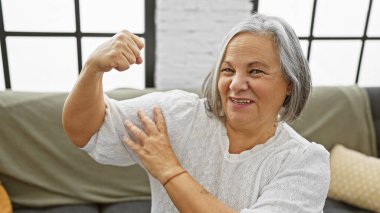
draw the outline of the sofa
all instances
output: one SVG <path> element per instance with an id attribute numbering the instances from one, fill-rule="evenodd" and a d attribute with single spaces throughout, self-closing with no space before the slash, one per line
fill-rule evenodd
<path id="1" fill-rule="evenodd" d="M 119 167 L 99 164 L 95 162 L 85 153 L 73 145 L 69 140 L 62 129 L 61 118 L 62 109 L 67 93 L 46 93 L 2 91 L 0 95 L 0 184 L 8 194 L 14 213 L 33 213 L 46 212 L 63 213 L 67 212 L 96 213 L 130 212 L 137 213 L 150 212 L 150 195 L 149 182 L 145 171 L 137 165 L 126 167 Z M 332 150 L 336 144 L 341 144 L 351 150 L 356 150 L 374 161 L 378 160 L 380 150 L 380 87 L 362 88 L 355 86 L 344 86 L 342 87 L 315 87 L 304 112 L 300 119 L 291 124 L 298 132 L 311 141 L 315 141 L 325 146 L 327 150 Z M 335 197 L 327 199 L 324 209 L 325 213 L 350 213 L 357 212 L 364 213 L 373 212 Z M 119 89 L 107 93 L 111 97 L 117 99 L 133 98 L 157 90 L 153 89 L 138 90 L 132 89 Z M 198 94 L 200 90 L 190 90 Z"/>

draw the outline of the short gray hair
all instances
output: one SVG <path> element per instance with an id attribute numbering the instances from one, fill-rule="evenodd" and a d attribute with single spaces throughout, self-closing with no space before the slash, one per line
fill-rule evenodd
<path id="1" fill-rule="evenodd" d="M 286 80 L 292 84 L 291 95 L 287 96 L 282 108 L 279 113 L 279 119 L 287 122 L 291 122 L 297 119 L 301 113 L 311 92 L 311 78 L 308 63 L 304 56 L 297 36 L 289 24 L 281 18 L 268 16 L 261 14 L 252 14 L 249 19 L 238 24 L 227 34 L 224 40 L 221 51 L 217 58 L 215 65 L 206 78 L 203 83 L 203 95 L 206 99 L 206 105 L 207 109 L 218 117 L 222 117 L 224 114 L 222 110 L 221 99 L 218 90 L 218 82 L 221 64 L 228 44 L 233 37 L 239 33 L 244 32 L 251 32 L 272 35 L 276 43 L 280 59 L 281 68 Z"/>

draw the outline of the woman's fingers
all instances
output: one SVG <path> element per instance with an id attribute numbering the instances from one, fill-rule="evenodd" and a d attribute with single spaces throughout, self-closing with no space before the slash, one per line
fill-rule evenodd
<path id="1" fill-rule="evenodd" d="M 125 30 L 126 31 L 122 31 L 123 35 L 121 39 L 123 39 L 125 44 L 126 44 L 126 53 L 127 51 L 128 55 L 133 56 L 132 59 L 133 57 L 132 61 L 130 60 L 129 59 L 130 64 L 140 64 L 142 63 L 141 50 L 144 46 L 144 44 L 141 39 L 137 36 Z"/>
<path id="2" fill-rule="evenodd" d="M 126 120 L 124 123 L 127 128 L 136 139 L 140 142 L 143 147 L 146 142 L 153 141 L 157 141 L 161 142 L 165 138 L 167 137 L 167 129 L 165 120 L 163 115 L 162 112 L 159 107 L 155 107 L 153 108 L 153 112 L 154 122 L 145 112 L 138 110 L 137 115 L 143 127 L 143 130 L 138 127 L 129 120 Z M 159 140 L 155 139 L 157 138 L 161 138 Z"/>
<path id="3" fill-rule="evenodd" d="M 158 131 L 158 130 L 155 123 L 152 119 L 147 116 L 145 112 L 141 111 L 138 111 L 137 114 L 140 120 L 144 127 L 145 131 L 147 134 L 148 135 L 157 135 Z"/>
<path id="4" fill-rule="evenodd" d="M 117 56 L 121 56 L 120 59 L 124 59 L 125 60 L 120 60 L 114 68 L 118 70 L 119 71 L 123 71 L 129 69 L 130 66 L 139 62 L 141 56 L 140 55 L 140 50 L 138 46 L 132 38 L 132 34 L 127 31 L 123 31 L 114 39 L 118 40 L 115 43 L 115 51 L 119 51 L 120 52 L 113 55 Z"/>
<path id="5" fill-rule="evenodd" d="M 157 107 L 153 107 L 153 113 L 154 121 L 148 116 L 144 112 L 140 111 L 137 114 L 140 121 L 145 130 L 142 130 L 134 125 L 131 121 L 126 120 L 125 124 L 131 134 L 135 136 L 138 143 L 132 142 L 134 141 L 127 137 L 123 138 L 124 143 L 128 145 L 131 150 L 137 155 L 141 162 L 151 175 L 156 178 L 161 182 L 167 180 L 179 167 L 181 171 L 183 170 L 170 144 L 169 138 L 167 134 L 165 120 L 161 110 Z"/>
<path id="6" fill-rule="evenodd" d="M 159 107 L 155 106 L 153 109 L 154 118 L 156 126 L 157 127 L 159 132 L 163 133 L 167 133 L 167 128 L 166 124 L 165 119 L 161 110 Z"/>
<path id="7" fill-rule="evenodd" d="M 129 146 L 134 152 L 136 152 L 141 149 L 141 145 L 133 141 L 133 140 L 126 136 L 123 137 L 123 142 Z"/>
<path id="8" fill-rule="evenodd" d="M 143 145 L 145 141 L 148 137 L 144 131 L 143 131 L 132 123 L 131 121 L 127 120 L 126 119 L 125 123 L 124 123 L 128 130 L 132 133 L 134 137 L 138 139 Z"/>
<path id="9" fill-rule="evenodd" d="M 130 38 L 134 41 L 130 47 L 132 51 L 133 51 L 136 58 L 136 64 L 141 64 L 143 61 L 140 50 L 145 46 L 141 38 L 133 34 L 132 33 Z"/>
<path id="10" fill-rule="evenodd" d="M 135 43 L 131 42 L 129 42 L 127 43 L 128 47 L 128 51 L 129 50 L 132 55 L 133 53 L 133 55 L 136 60 L 139 56 L 140 58 L 141 53 L 140 50 Z"/>
<path id="11" fill-rule="evenodd" d="M 140 50 L 143 48 L 144 48 L 144 44 L 141 38 L 133 34 L 131 34 L 131 37 L 136 45 L 137 45 Z"/>
<path id="12" fill-rule="evenodd" d="M 114 68 L 119 71 L 123 71 L 129 69 L 131 65 L 136 64 L 142 64 L 141 50 L 144 46 L 142 40 L 137 36 L 133 34 L 126 30 L 124 30 L 114 35 L 110 40 L 105 42 L 96 49 L 90 56 L 86 63 L 86 66 L 91 68 L 90 70 L 105 72 L 112 70 Z"/>
<path id="13" fill-rule="evenodd" d="M 118 58 L 115 58 L 115 62 L 114 63 L 113 68 L 119 71 L 123 71 L 129 69 L 129 68 L 132 63 L 130 63 L 128 59 L 128 55 L 127 55 L 122 52 L 116 56 L 118 56 Z"/>
<path id="14" fill-rule="evenodd" d="M 139 56 L 138 58 L 137 56 L 136 63 L 137 64 L 142 64 L 143 60 L 141 56 Z"/>

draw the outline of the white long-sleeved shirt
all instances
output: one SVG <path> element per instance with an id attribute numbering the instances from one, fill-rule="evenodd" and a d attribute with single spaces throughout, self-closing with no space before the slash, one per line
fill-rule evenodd
<path id="1" fill-rule="evenodd" d="M 329 185 L 329 154 L 322 145 L 311 143 L 302 137 L 284 122 L 280 122 L 273 137 L 263 144 L 257 145 L 251 149 L 238 154 L 232 154 L 228 153 L 229 141 L 225 126 L 220 120 L 206 111 L 203 99 L 194 94 L 178 90 L 168 92 L 153 93 L 133 99 L 118 101 L 106 98 L 106 116 L 102 126 L 83 149 L 99 163 L 125 166 L 137 163 L 143 166 L 133 152 L 121 141 L 123 136 L 128 134 L 122 122 L 127 118 L 136 124 L 140 124 L 136 114 L 137 110 L 143 110 L 151 117 L 153 105 L 161 107 L 166 121 L 171 145 L 181 164 L 203 187 L 218 199 L 234 209 L 243 213 L 302 212 L 322 212 Z M 178 212 L 160 182 L 151 176 L 149 176 L 152 194 L 152 213 L 163 213 Z"/>

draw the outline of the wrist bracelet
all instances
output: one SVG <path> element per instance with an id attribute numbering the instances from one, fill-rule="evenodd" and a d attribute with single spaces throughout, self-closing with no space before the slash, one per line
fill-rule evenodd
<path id="1" fill-rule="evenodd" d="M 182 174 L 187 173 L 189 173 L 185 170 L 183 171 L 178 173 L 174 175 L 164 182 L 163 184 L 164 188 L 167 183 L 168 183 L 174 178 Z"/>

